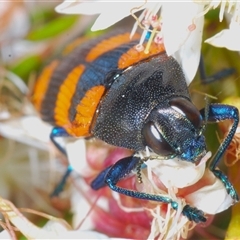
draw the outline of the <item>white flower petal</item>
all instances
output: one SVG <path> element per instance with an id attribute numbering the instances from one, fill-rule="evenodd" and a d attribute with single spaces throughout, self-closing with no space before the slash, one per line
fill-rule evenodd
<path id="1" fill-rule="evenodd" d="M 134 9 L 133 12 L 134 13 L 144 8 L 142 7 L 138 9 L 136 7 L 140 6 L 143 4 L 141 3 L 137 3 L 133 1 L 131 2 L 104 2 L 106 3 L 101 2 L 102 6 L 103 4 L 105 5 L 104 9 L 99 16 L 92 27 L 91 30 L 94 31 L 105 29 L 109 27 L 117 22 L 130 15 L 131 15 L 131 9 Z M 111 11 L 109 9 L 115 9 Z"/>
<path id="2" fill-rule="evenodd" d="M 52 127 L 49 125 L 41 121 L 38 117 L 32 116 L 25 116 L 27 117 L 22 117 L 7 121 L 7 122 L 0 123 L 0 131 L 1 135 L 7 138 L 35 147 L 39 149 L 48 150 L 49 137 L 51 132 Z"/>
<path id="3" fill-rule="evenodd" d="M 186 81 L 188 85 L 189 85 L 194 78 L 198 69 L 199 65 L 200 58 L 201 52 L 202 32 L 203 22 L 204 22 L 202 17 L 200 20 L 199 18 L 199 25 L 197 24 L 196 23 L 197 27 L 194 31 L 196 31 L 195 34 L 191 34 L 182 47 L 176 52 L 172 55 L 178 62 L 181 66 L 185 75 Z"/>
<path id="4" fill-rule="evenodd" d="M 0 239 L 6 239 L 4 240 L 8 239 L 11 240 L 12 238 L 8 231 L 6 230 L 2 230 L 4 231 L 1 231 L 0 235 Z"/>
<path id="5" fill-rule="evenodd" d="M 60 239 L 109 239 L 106 235 L 99 233 L 95 231 L 91 231 L 73 230 L 67 230 L 60 222 L 52 221 L 48 221 L 46 225 L 43 228 L 43 230 L 47 231 L 50 233 L 55 233 L 55 237 L 56 236 L 60 237 Z"/>
<path id="6" fill-rule="evenodd" d="M 106 235 L 102 234 L 95 231 L 85 231 L 75 230 L 77 231 L 72 231 L 64 232 L 60 234 L 59 233 L 59 237 L 61 237 L 61 239 L 100 239 L 111 239 Z"/>
<path id="7" fill-rule="evenodd" d="M 162 161 L 157 160 L 153 160 L 146 162 L 147 166 L 151 168 L 154 173 L 158 176 L 161 182 L 168 188 L 172 186 L 179 188 L 181 188 L 189 186 L 194 184 L 200 179 L 201 179 L 204 174 L 205 168 L 205 163 L 197 165 L 197 166 L 192 163 L 179 160 L 180 159 L 172 159 L 170 160 L 160 160 Z"/>
<path id="8" fill-rule="evenodd" d="M 92 231 L 72 230 L 69 225 L 66 224 L 62 219 L 51 217 L 52 220 L 48 221 L 46 225 L 42 228 L 35 225 L 22 215 L 18 210 L 12 203 L 1 198 L 0 201 L 0 207 L 2 211 L 6 211 L 5 213 L 5 217 L 28 239 L 109 239 L 106 235 L 101 234 L 97 232 Z M 0 237 L 8 237 L 5 231 Z"/>
<path id="9" fill-rule="evenodd" d="M 79 179 L 75 179 L 75 181 L 79 187 L 80 187 L 82 192 L 73 189 L 71 196 L 71 211 L 73 214 L 72 224 L 75 229 L 79 226 L 79 223 L 83 223 L 81 225 L 81 229 L 84 230 L 89 230 L 94 229 L 94 223 L 92 217 L 88 216 L 92 208 L 92 204 L 89 200 L 88 202 L 87 198 L 81 193 L 85 193 L 86 193 L 87 196 L 89 192 L 89 185 L 85 184 L 87 183 L 81 179 L 77 178 Z"/>
<path id="10" fill-rule="evenodd" d="M 109 3 L 105 2 L 94 1 L 84 2 L 74 1 L 68 2 L 70 1 L 66 1 L 56 7 L 55 9 L 58 13 L 73 14 L 81 14 L 90 15 L 99 14 L 103 12 L 106 12 L 106 8 L 109 12 L 109 7 L 108 9 L 107 7 Z"/>
<path id="11" fill-rule="evenodd" d="M 216 47 L 224 47 L 230 50 L 235 51 L 240 51 L 240 26 L 239 24 L 237 28 L 233 27 L 232 28 L 223 30 L 209 39 L 205 40 L 205 42 L 210 44 Z"/>
<path id="12" fill-rule="evenodd" d="M 227 192 L 223 184 L 218 178 L 214 177 L 215 179 L 214 183 L 203 187 L 193 193 L 186 196 L 185 199 L 188 201 L 186 202 L 190 202 L 194 203 L 194 207 L 196 207 L 209 214 L 215 214 L 223 211 L 229 208 L 233 203 L 233 201 L 231 197 Z M 211 170 L 206 170 L 209 171 Z"/>
<path id="13" fill-rule="evenodd" d="M 126 17 L 131 15 L 131 11 L 134 13 L 146 7 L 146 5 L 149 5 L 150 3 L 145 4 L 145 1 L 138 1 L 134 0 L 136 1 L 114 2 L 98 1 L 82 2 L 78 1 L 72 2 L 68 2 L 66 1 L 55 8 L 56 11 L 60 13 L 71 14 L 82 14 L 89 15 L 100 14 L 93 26 L 91 30 L 94 31 L 101 30 L 107 28 Z"/>
<path id="14" fill-rule="evenodd" d="M 69 163 L 75 171 L 81 175 L 82 176 L 87 176 L 84 174 L 88 174 L 86 171 L 88 165 L 86 159 L 86 151 L 85 140 L 82 138 L 81 138 L 74 141 L 70 141 L 66 143 L 66 149 L 68 157 Z"/>
<path id="15" fill-rule="evenodd" d="M 182 67 L 186 77 L 188 85 L 192 81 L 196 73 L 199 63 L 201 46 L 203 26 L 204 21 L 203 17 L 196 18 L 194 17 L 202 11 L 204 6 L 195 3 L 185 2 L 186 3 L 180 2 L 182 3 L 174 3 L 174 5 L 170 3 L 165 3 L 162 8 L 162 13 L 163 23 L 162 30 L 165 48 L 168 55 L 172 55 L 178 61 Z M 190 32 L 189 27 L 194 23 L 196 28 Z M 179 11 L 179 9 L 184 9 L 184 11 Z"/>
<path id="16" fill-rule="evenodd" d="M 165 47 L 168 55 L 171 55 L 178 51 L 181 46 L 185 43 L 190 34 L 190 33 L 194 35 L 195 31 L 190 32 L 189 27 L 192 24 L 195 17 L 198 13 L 202 11 L 203 6 L 195 3 L 183 2 L 177 2 L 172 3 L 164 3 L 162 6 L 161 12 L 163 24 L 162 27 L 162 31 L 164 39 Z M 180 12 L 179 9 L 184 9 Z"/>
<path id="17" fill-rule="evenodd" d="M 225 16 L 228 22 L 230 22 L 229 29 L 225 29 L 220 32 L 212 37 L 206 40 L 205 42 L 210 44 L 216 47 L 224 47 L 230 50 L 235 51 L 240 51 L 240 3 L 238 2 L 239 3 L 235 3 L 234 2 L 235 6 L 233 13 L 233 17 L 231 13 L 226 13 Z M 232 5 L 231 8 L 233 7 Z"/>
<path id="18" fill-rule="evenodd" d="M 48 143 L 49 141 L 49 137 L 52 130 L 52 126 L 42 121 L 39 117 L 33 116 L 25 116 L 27 117 L 22 117 L 20 120 L 20 122 L 22 126 L 22 128 L 25 132 L 25 134 L 42 142 Z"/>

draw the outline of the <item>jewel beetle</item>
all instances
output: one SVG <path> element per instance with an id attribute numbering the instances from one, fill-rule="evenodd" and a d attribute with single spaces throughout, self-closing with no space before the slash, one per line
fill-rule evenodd
<path id="1" fill-rule="evenodd" d="M 137 51 L 135 47 L 140 38 L 136 33 L 130 40 L 129 33 L 118 33 L 114 32 L 91 40 L 83 42 L 60 60 L 55 60 L 45 68 L 37 81 L 33 97 L 33 101 L 36 108 L 40 113 L 43 120 L 51 123 L 54 127 L 50 137 L 57 146 L 64 152 L 54 139 L 60 136 L 87 137 L 94 137 L 104 141 L 108 144 L 133 150 L 134 154 L 119 161 L 101 172 L 92 183 L 91 187 L 96 190 L 108 185 L 112 190 L 135 198 L 163 202 L 171 205 L 175 210 L 179 206 L 174 200 L 164 196 L 135 191 L 117 186 L 118 182 L 140 166 L 145 159 L 141 158 L 138 153 L 150 148 L 150 158 L 152 153 L 162 159 L 170 159 L 176 157 L 180 160 L 195 164 L 206 154 L 206 146 L 203 131 L 206 122 L 216 122 L 231 119 L 233 123 L 228 135 L 221 144 L 210 165 L 210 169 L 222 182 L 234 201 L 238 200 L 237 193 L 227 178 L 216 166 L 232 139 L 236 130 L 239 119 L 238 111 L 235 107 L 221 104 L 209 104 L 206 109 L 198 110 L 191 100 L 183 71 L 177 61 L 173 57 L 167 56 L 162 45 L 152 44 L 148 54 Z M 182 212 L 190 221 L 201 222 L 207 221 L 202 211 L 186 204 Z"/>

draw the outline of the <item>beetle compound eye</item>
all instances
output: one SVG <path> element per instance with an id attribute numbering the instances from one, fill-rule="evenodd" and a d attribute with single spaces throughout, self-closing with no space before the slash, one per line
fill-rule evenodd
<path id="1" fill-rule="evenodd" d="M 176 98 L 171 99 L 169 103 L 170 103 L 171 107 L 185 116 L 193 125 L 196 129 L 200 128 L 202 122 L 202 118 L 199 111 L 191 102 L 184 98 L 180 97 L 176 97 Z"/>
<path id="2" fill-rule="evenodd" d="M 149 121 L 151 122 L 147 122 L 144 126 L 142 132 L 146 145 L 151 148 L 154 152 L 160 155 L 166 156 L 174 154 L 174 150 L 173 149 L 169 144 L 163 137 L 162 135 L 155 126 L 153 122 Z"/>

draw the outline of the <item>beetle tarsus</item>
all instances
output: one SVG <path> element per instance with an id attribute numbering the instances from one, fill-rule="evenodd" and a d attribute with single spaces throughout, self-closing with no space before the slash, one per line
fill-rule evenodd
<path id="1" fill-rule="evenodd" d="M 204 222 L 206 222 L 207 219 L 204 216 L 204 212 L 196 208 L 192 207 L 188 205 L 184 205 L 186 206 L 183 209 L 182 214 L 187 217 L 190 221 L 193 221 L 197 223 Z"/>
<path id="2" fill-rule="evenodd" d="M 221 180 L 224 185 L 226 189 L 228 194 L 231 196 L 234 201 L 234 202 L 238 202 L 239 200 L 238 194 L 237 193 L 233 186 L 228 179 L 228 178 L 222 171 L 216 169 L 212 170 L 212 171 L 217 178 Z"/>

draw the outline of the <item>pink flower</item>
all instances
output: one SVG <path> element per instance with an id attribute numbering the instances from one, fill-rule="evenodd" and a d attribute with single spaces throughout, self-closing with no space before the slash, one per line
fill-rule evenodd
<path id="1" fill-rule="evenodd" d="M 198 165 L 173 159 L 169 160 L 150 160 L 146 162 L 147 167 L 141 170 L 141 177 L 142 183 L 138 182 L 136 174 L 119 182 L 117 185 L 125 188 L 153 194 L 160 194 L 171 198 L 178 203 L 178 211 L 172 209 L 170 205 L 157 202 L 135 199 L 114 192 L 107 187 L 94 191 L 89 189 L 85 192 L 85 196 L 90 204 L 91 213 L 89 217 L 92 221 L 92 227 L 98 231 L 112 237 L 118 237 L 140 239 L 138 238 L 179 239 L 185 239 L 196 225 L 186 217 L 182 215 L 183 207 L 187 204 L 204 212 L 206 216 L 213 215 L 228 208 L 233 202 L 220 180 L 216 178 L 210 170 L 206 169 L 206 162 L 211 156 L 210 151 L 201 161 Z M 129 150 L 111 147 L 104 143 L 95 140 L 87 144 L 86 156 L 88 167 L 82 174 L 88 185 L 98 173 L 121 158 L 128 156 L 132 154 Z M 82 202 L 81 207 L 75 212 L 75 216 L 79 215 L 82 208 Z M 206 225 L 210 223 L 212 218 L 210 217 Z M 78 217 L 74 218 L 79 221 Z M 98 201 L 94 202 L 98 197 Z"/>
<path id="2" fill-rule="evenodd" d="M 85 186 L 84 196 L 88 203 L 86 207 L 92 211 L 89 217 L 91 219 L 90 223 L 90 227 L 109 236 L 114 237 L 141 239 L 146 239 L 149 235 L 152 217 L 145 211 L 142 205 L 142 201 L 137 199 L 114 193 L 107 187 L 103 188 L 98 191 L 94 191 L 89 187 L 90 183 L 97 174 L 109 165 L 113 164 L 118 160 L 133 153 L 129 150 L 112 147 L 104 143 L 97 140 L 92 141 L 94 142 L 87 143 L 87 147 L 86 156 L 88 167 L 84 164 L 84 169 L 78 169 L 78 172 L 83 176 L 88 187 Z M 79 194 L 77 199 L 75 195 L 73 204 L 74 206 L 75 218 L 74 224 L 78 225 L 83 218 L 83 202 L 78 201 L 82 194 Z M 135 177 L 131 177 L 120 182 L 120 185 L 125 188 L 134 187 L 135 183 Z M 89 228 L 89 224 L 88 226 L 81 226 L 81 228 Z M 78 188 L 82 188 L 82 184 Z M 77 201 L 80 205 L 76 205 Z M 97 199 L 96 203 L 93 202 Z"/>

